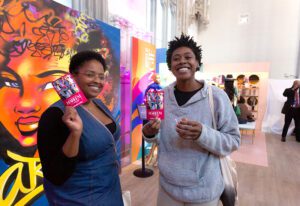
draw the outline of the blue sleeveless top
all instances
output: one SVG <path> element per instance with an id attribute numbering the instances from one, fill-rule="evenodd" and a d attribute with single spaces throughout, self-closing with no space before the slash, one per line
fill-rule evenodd
<path id="1" fill-rule="evenodd" d="M 83 122 L 83 131 L 81 136 L 78 156 L 74 172 L 63 184 L 58 186 L 53 184 L 44 177 L 44 189 L 50 205 L 73 205 L 112 206 L 123 206 L 122 195 L 118 171 L 119 165 L 116 152 L 115 143 L 120 137 L 120 128 L 116 122 L 117 128 L 113 135 L 107 128 L 90 113 L 81 106 L 78 106 L 76 109 Z M 94 99 L 94 103 L 112 119 L 115 121 L 110 112 L 100 100 Z M 64 111 L 64 106 L 62 101 L 58 101 L 50 107 L 57 107 Z"/>

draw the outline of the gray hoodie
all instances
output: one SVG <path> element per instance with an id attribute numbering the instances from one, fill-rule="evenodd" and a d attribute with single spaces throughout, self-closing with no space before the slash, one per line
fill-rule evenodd
<path id="1" fill-rule="evenodd" d="M 240 136 L 237 119 L 227 95 L 224 91 L 216 87 L 212 86 L 216 121 L 218 130 L 213 129 L 212 122 L 212 117 L 209 104 L 208 91 L 208 85 L 203 81 L 204 87 L 193 96 L 188 102 L 181 106 L 178 106 L 174 93 L 175 82 L 164 89 L 165 93 L 165 100 L 164 104 L 165 112 L 165 118 L 161 123 L 159 143 L 158 164 L 160 172 L 160 184 L 165 190 L 169 194 L 176 199 L 185 202 L 200 203 L 212 201 L 219 197 L 224 189 L 224 185 L 220 167 L 219 156 L 224 156 L 228 155 L 239 147 L 240 141 Z M 176 125 L 176 121 L 184 117 L 190 120 L 199 121 L 202 125 L 202 132 L 200 136 L 197 140 L 185 140 L 179 137 L 175 129 Z M 148 142 L 157 141 L 157 138 L 145 138 Z"/>

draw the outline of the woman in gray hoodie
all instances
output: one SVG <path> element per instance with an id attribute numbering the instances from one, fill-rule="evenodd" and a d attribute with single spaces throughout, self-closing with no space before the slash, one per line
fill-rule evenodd
<path id="1" fill-rule="evenodd" d="M 195 79 L 195 72 L 198 71 L 201 64 L 201 47 L 196 44 L 192 37 L 183 34 L 169 42 L 169 47 L 167 51 L 167 62 L 170 70 L 176 78 L 175 82 L 164 88 L 165 94 L 165 119 L 161 120 L 157 119 L 149 121 L 143 128 L 143 134 L 145 139 L 151 142 L 158 140 L 157 134 L 160 133 L 159 143 L 158 164 L 160 172 L 160 185 L 157 203 L 160 206 L 217 206 L 221 195 L 224 189 L 224 184 L 220 166 L 219 157 L 228 155 L 238 148 L 240 143 L 240 136 L 237 118 L 234 112 L 228 97 L 224 91 L 216 87 L 212 86 L 212 91 L 215 109 L 214 113 L 217 125 L 217 130 L 213 128 L 213 121 L 209 103 L 208 92 L 208 84 L 204 81 L 199 81 Z"/>

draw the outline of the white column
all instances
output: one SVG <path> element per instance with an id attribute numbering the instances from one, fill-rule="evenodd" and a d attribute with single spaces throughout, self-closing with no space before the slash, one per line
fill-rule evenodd
<path id="1" fill-rule="evenodd" d="M 108 21 L 108 0 L 72 0 L 72 8 L 86 14 L 91 17 L 95 18 L 107 23 Z"/>

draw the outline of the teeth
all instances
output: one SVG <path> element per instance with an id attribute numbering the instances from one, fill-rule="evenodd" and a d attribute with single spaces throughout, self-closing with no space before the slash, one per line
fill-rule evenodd
<path id="1" fill-rule="evenodd" d="M 177 71 L 184 72 L 188 71 L 188 68 L 181 68 Z"/>
<path id="2" fill-rule="evenodd" d="M 96 86 L 90 86 L 90 88 L 98 90 L 100 90 L 100 88 Z"/>

